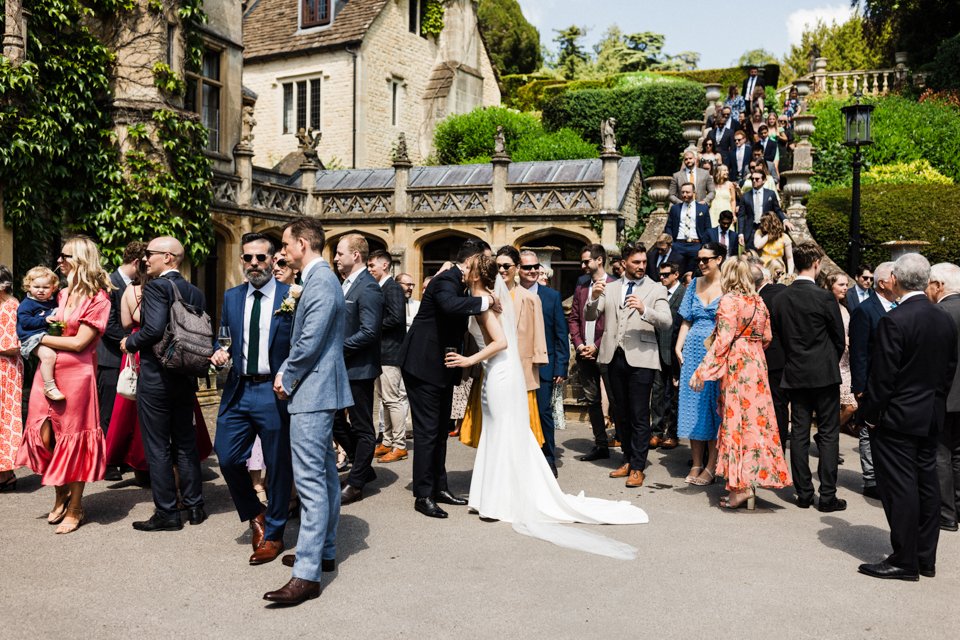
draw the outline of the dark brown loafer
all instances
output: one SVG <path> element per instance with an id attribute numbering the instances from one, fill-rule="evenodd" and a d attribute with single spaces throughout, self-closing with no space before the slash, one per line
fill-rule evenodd
<path id="1" fill-rule="evenodd" d="M 294 605 L 298 605 L 308 600 L 318 598 L 321 592 L 320 583 L 294 577 L 290 579 L 288 583 L 278 590 L 265 593 L 263 599 L 277 604 L 290 606 Z"/>
<path id="2" fill-rule="evenodd" d="M 249 521 L 250 527 L 252 533 L 251 540 L 251 544 L 254 551 L 257 550 L 264 538 L 265 534 L 265 515 L 262 513 Z"/>

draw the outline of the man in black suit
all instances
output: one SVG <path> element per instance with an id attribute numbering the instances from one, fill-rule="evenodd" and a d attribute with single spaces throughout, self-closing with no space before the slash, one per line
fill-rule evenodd
<path id="1" fill-rule="evenodd" d="M 406 431 L 407 400 L 400 369 L 400 351 L 406 332 L 406 299 L 403 287 L 390 275 L 391 257 L 386 251 L 376 250 L 371 253 L 367 260 L 368 271 L 380 285 L 384 302 L 383 307 L 380 361 L 382 372 L 375 385 L 375 394 L 383 404 L 383 440 L 374 453 L 378 463 L 388 463 L 408 458 L 405 441 Z M 374 403 L 374 417 L 379 413 L 379 403 Z"/>
<path id="2" fill-rule="evenodd" d="M 939 530 L 940 495 L 936 467 L 937 436 L 943 424 L 947 398 L 957 366 L 957 327 L 950 316 L 922 295 L 930 280 L 930 263 L 920 254 L 908 253 L 894 263 L 891 285 L 899 299 L 898 306 L 879 321 L 867 385 L 859 406 L 861 420 L 869 427 L 878 488 L 891 531 L 892 554 L 879 563 L 859 565 L 859 571 L 872 577 L 916 581 L 920 575 L 934 577 Z"/>
<path id="3" fill-rule="evenodd" d="M 485 250 L 477 240 L 466 240 L 458 253 L 456 264 L 433 277 L 424 292 L 418 312 L 405 338 L 400 355 L 402 373 L 412 413 L 416 447 L 413 460 L 413 488 L 416 510 L 429 517 L 446 518 L 448 514 L 436 504 L 466 505 L 467 501 L 457 497 L 449 491 L 445 466 L 447 436 L 454 386 L 459 384 L 462 371 L 444 366 L 445 349 L 455 349 L 462 352 L 468 318 L 498 304 L 495 296 L 474 297 L 468 295 L 464 283 L 475 257 Z"/>
<path id="4" fill-rule="evenodd" d="M 772 325 L 774 333 L 778 334 L 784 349 L 785 361 L 781 386 L 787 393 L 792 408 L 791 469 L 799 507 L 808 508 L 814 502 L 814 492 L 809 465 L 810 428 L 813 415 L 817 416 L 819 455 L 818 474 L 820 482 L 819 510 L 825 513 L 846 509 L 846 501 L 836 497 L 839 449 L 840 379 L 839 360 L 847 346 L 839 307 L 831 294 L 817 285 L 815 281 L 820 271 L 823 252 L 814 242 L 801 242 L 794 247 L 794 260 L 798 275 L 794 283 L 775 297 L 773 302 Z"/>
<path id="5" fill-rule="evenodd" d="M 750 66 L 748 69 L 748 76 L 743 82 L 741 95 L 743 96 L 745 104 L 745 113 L 749 116 L 752 110 L 752 100 L 754 91 L 758 87 L 764 88 L 764 82 L 759 73 L 758 66 Z"/>
<path id="6" fill-rule="evenodd" d="M 707 134 L 706 139 L 713 140 L 715 148 L 720 155 L 723 163 L 728 165 L 730 156 L 734 149 L 734 131 L 727 127 L 727 117 L 721 114 L 716 117 L 715 125 Z"/>
<path id="7" fill-rule="evenodd" d="M 726 249 L 728 256 L 737 254 L 738 244 L 738 237 L 735 231 L 731 229 L 734 217 L 732 212 L 728 210 L 720 211 L 718 218 L 718 226 L 709 228 L 706 237 L 705 242 L 712 242 L 720 244 Z"/>
<path id="8" fill-rule="evenodd" d="M 694 187 L 691 183 L 685 183 L 680 187 L 681 202 L 671 206 L 664 232 L 673 238 L 673 250 L 676 255 L 676 260 L 680 265 L 682 274 L 696 270 L 697 255 L 710 227 L 710 215 L 708 206 L 694 201 L 695 196 Z"/>
<path id="9" fill-rule="evenodd" d="M 749 174 L 749 164 L 752 158 L 752 146 L 747 143 L 747 137 L 745 132 L 739 130 L 734 132 L 733 138 L 734 142 L 734 147 L 728 156 L 729 179 L 734 182 L 742 185 L 745 177 Z"/>
<path id="10" fill-rule="evenodd" d="M 353 465 L 341 491 L 341 506 L 363 499 L 363 486 L 377 478 L 372 466 L 376 443 L 376 433 L 373 420 L 373 406 L 374 384 L 380 374 L 381 338 L 384 299 L 380 286 L 366 268 L 369 250 L 367 241 L 361 234 L 350 233 L 339 240 L 336 250 L 335 265 L 343 280 L 342 285 L 346 306 L 344 356 L 354 404 L 349 409 L 349 421 L 346 410 L 337 410 L 333 425 L 334 440 L 346 451 Z"/>
<path id="11" fill-rule="evenodd" d="M 143 287 L 140 330 L 122 340 L 119 347 L 127 353 L 140 352 L 140 374 L 137 392 L 137 407 L 144 450 L 150 473 L 155 512 L 149 520 L 134 522 L 133 528 L 143 531 L 178 530 L 183 527 L 177 504 L 177 486 L 172 468 L 176 462 L 179 473 L 179 487 L 183 505 L 189 512 L 190 525 L 198 525 L 206 519 L 201 483 L 199 455 L 197 451 L 194 418 L 197 384 L 196 377 L 173 372 L 164 368 L 153 353 L 153 346 L 162 339 L 169 322 L 170 309 L 176 300 L 175 286 L 186 305 L 198 310 L 206 308 L 203 293 L 182 277 L 178 270 L 184 256 L 184 247 L 173 237 L 159 237 L 150 241 L 145 251 L 146 274 L 154 278 Z"/>
<path id="12" fill-rule="evenodd" d="M 896 294 L 892 291 L 890 278 L 894 262 L 880 263 L 876 270 L 868 269 L 876 292 L 869 296 L 851 312 L 848 332 L 849 338 L 849 355 L 851 375 L 851 391 L 859 399 L 866 390 L 869 375 L 871 354 L 874 348 L 877 326 L 881 318 L 896 307 Z M 863 495 L 875 499 L 879 499 L 868 428 L 864 425 L 858 424 L 859 448 L 863 482 Z M 850 299 L 848 291 L 848 304 Z"/>
<path id="13" fill-rule="evenodd" d="M 117 392 L 117 384 L 121 362 L 120 342 L 125 335 L 120 318 L 120 304 L 126 287 L 136 275 L 146 245 L 142 242 L 135 241 L 126 245 L 120 267 L 110 275 L 110 282 L 115 287 L 110 293 L 111 308 L 106 328 L 97 347 L 97 386 L 100 416 L 100 425 L 105 435 L 108 431 Z M 122 474 L 118 467 L 108 467 L 104 480 L 112 481 L 122 480 Z"/>
<path id="14" fill-rule="evenodd" d="M 647 263 L 649 266 L 649 272 L 648 277 L 655 281 L 659 281 L 660 277 L 660 267 L 668 262 L 677 262 L 672 249 L 673 237 L 667 233 L 662 233 L 657 239 L 654 245 L 647 253 Z"/>
<path id="15" fill-rule="evenodd" d="M 789 401 L 785 392 L 781 385 L 785 363 L 785 355 L 774 319 L 774 308 L 775 300 L 787 287 L 782 284 L 771 281 L 769 271 L 754 262 L 752 270 L 757 291 L 767 308 L 771 318 L 772 338 L 771 342 L 764 352 L 768 369 L 768 379 L 778 426 L 781 446 L 785 456 L 790 432 L 789 425 Z"/>
<path id="16" fill-rule="evenodd" d="M 775 213 L 788 231 L 792 229 L 791 225 L 786 220 L 775 191 L 762 187 L 767 177 L 761 172 L 756 171 L 751 174 L 752 190 L 743 195 L 738 215 L 739 242 L 750 250 L 755 250 L 754 233 L 763 215 L 770 212 Z"/>
<path id="17" fill-rule="evenodd" d="M 940 485 L 941 504 L 939 521 L 941 531 L 958 532 L 958 514 L 960 514 L 960 375 L 955 373 L 946 402 L 946 414 L 937 449 L 937 472 Z M 948 263 L 939 263 L 931 268 L 930 280 L 926 292 L 929 298 L 950 315 L 960 331 L 960 266 Z"/>
<path id="18" fill-rule="evenodd" d="M 680 266 L 674 262 L 667 262 L 658 268 L 660 282 L 667 290 L 669 306 L 673 321 L 672 325 L 669 329 L 656 331 L 659 346 L 660 370 L 655 372 L 651 396 L 651 426 L 652 434 L 649 441 L 649 448 L 672 449 L 678 447 L 677 428 L 677 395 L 674 388 L 674 380 L 679 378 L 679 364 L 674 354 L 680 326 L 683 320 L 678 312 L 686 290 L 680 282 Z"/>

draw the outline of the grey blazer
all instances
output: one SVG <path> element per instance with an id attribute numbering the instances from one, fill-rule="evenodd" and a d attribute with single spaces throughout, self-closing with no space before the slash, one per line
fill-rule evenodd
<path id="1" fill-rule="evenodd" d="M 343 353 L 345 334 L 345 304 L 341 286 L 326 261 L 321 260 L 310 269 L 303 284 L 303 289 L 295 309 L 290 353 L 280 368 L 283 387 L 290 396 L 288 411 L 292 414 L 345 409 L 353 404 Z"/>
<path id="2" fill-rule="evenodd" d="M 948 313 L 960 331 L 960 294 L 950 294 L 942 299 L 938 304 L 939 307 Z M 958 367 L 958 372 L 954 377 L 947 398 L 946 410 L 951 413 L 960 412 L 960 367 Z M 958 358 L 960 358 L 960 341 L 958 341 Z"/>
<path id="3" fill-rule="evenodd" d="M 620 302 L 623 292 L 624 278 L 609 283 L 599 298 L 589 300 L 585 308 L 585 318 L 589 321 L 597 319 L 601 314 L 605 314 L 605 330 L 602 337 L 597 359 L 599 364 L 609 364 L 617 348 L 622 347 L 629 366 L 654 370 L 660 370 L 659 346 L 656 331 L 672 328 L 673 320 L 669 305 L 667 290 L 664 286 L 645 277 L 632 293 L 639 296 L 645 307 L 643 316 L 635 310 L 620 306 Z"/>
<path id="4" fill-rule="evenodd" d="M 716 189 L 714 181 L 709 172 L 698 167 L 693 171 L 695 172 L 696 202 L 710 205 L 714 198 Z M 680 195 L 680 188 L 684 183 L 688 182 L 688 177 L 685 168 L 673 174 L 669 189 L 670 191 L 669 199 L 672 204 L 676 204 L 682 202 Z"/>

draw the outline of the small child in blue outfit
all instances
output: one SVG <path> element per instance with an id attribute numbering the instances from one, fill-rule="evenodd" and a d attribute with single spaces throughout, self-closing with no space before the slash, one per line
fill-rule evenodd
<path id="1" fill-rule="evenodd" d="M 23 287 L 27 292 L 27 296 L 20 304 L 17 315 L 17 333 L 21 343 L 21 355 L 27 359 L 35 350 L 40 362 L 39 368 L 44 384 L 44 394 L 48 399 L 56 401 L 66 399 L 57 386 L 54 377 L 57 354 L 55 350 L 39 344 L 51 323 L 56 321 L 57 302 L 54 295 L 59 288 L 59 280 L 55 273 L 47 267 L 37 266 L 28 271 L 23 281 Z"/>

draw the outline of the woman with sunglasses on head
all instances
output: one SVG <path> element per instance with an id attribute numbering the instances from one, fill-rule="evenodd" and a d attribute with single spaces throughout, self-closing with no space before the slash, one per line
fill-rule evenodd
<path id="1" fill-rule="evenodd" d="M 286 261 L 281 252 L 277 252 L 274 256 L 273 276 L 279 281 L 284 284 L 291 285 L 295 284 L 299 274 Z"/>
<path id="2" fill-rule="evenodd" d="M 681 366 L 677 424 L 678 438 L 690 438 L 693 466 L 685 479 L 686 483 L 701 486 L 709 485 L 714 481 L 717 458 L 716 440 L 720 421 L 717 411 L 718 387 L 716 382 L 708 382 L 699 390 L 693 390 L 689 385 L 691 377 L 706 355 L 707 347 L 704 341 L 714 333 L 717 309 L 722 292 L 720 278 L 721 265 L 726 256 L 726 250 L 721 244 L 712 242 L 702 245 L 698 253 L 698 264 L 701 275 L 692 280 L 686 291 L 679 312 L 683 320 L 678 335 L 675 351 Z M 704 462 L 705 449 L 707 454 Z"/>
<path id="3" fill-rule="evenodd" d="M 57 368 L 59 385 L 65 399 L 52 401 L 44 395 L 42 378 L 35 375 L 29 401 L 29 412 L 17 461 L 19 465 L 29 467 L 41 476 L 42 485 L 55 485 L 55 503 L 46 520 L 51 524 L 60 524 L 54 532 L 64 534 L 76 531 L 83 521 L 82 497 L 85 483 L 101 480 L 105 473 L 105 444 L 99 418 L 96 381 L 96 347 L 106 327 L 110 311 L 109 289 L 113 289 L 107 272 L 101 267 L 99 250 L 89 238 L 79 236 L 66 241 L 58 258 L 58 267 L 67 280 L 67 287 L 59 293 L 57 319 L 63 325 L 61 336 L 43 335 L 41 344 L 57 351 Z"/>

